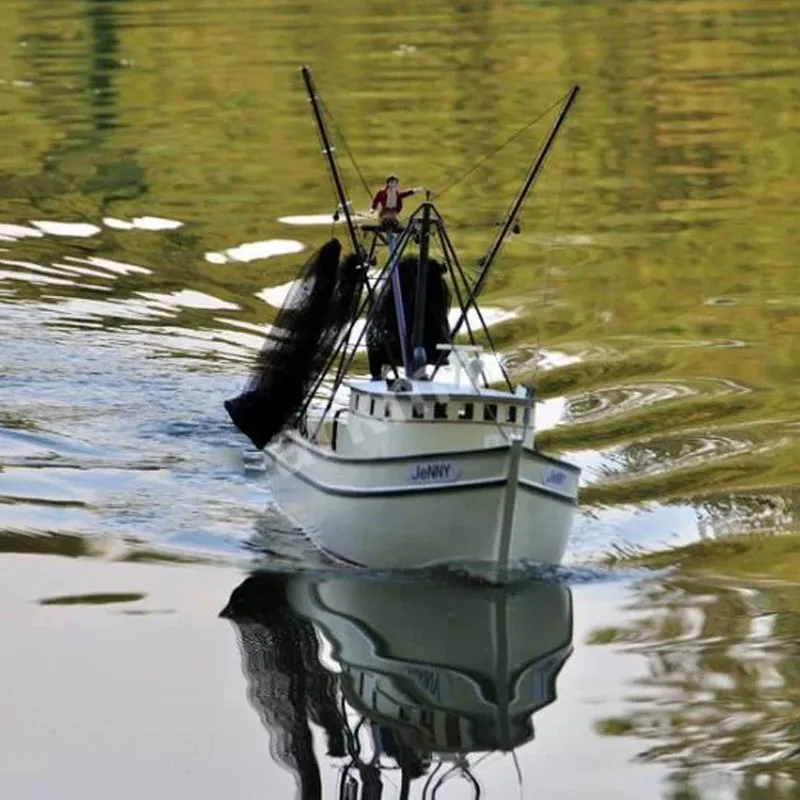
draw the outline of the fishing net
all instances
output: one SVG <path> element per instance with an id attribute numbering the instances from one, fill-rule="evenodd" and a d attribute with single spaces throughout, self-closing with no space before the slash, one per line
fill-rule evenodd
<path id="1" fill-rule="evenodd" d="M 446 266 L 432 258 L 428 263 L 423 332 L 423 343 L 427 364 L 437 364 L 440 353 L 436 348 L 438 344 L 450 342 L 450 331 L 448 321 L 448 313 L 450 306 L 450 291 L 445 281 Z M 392 365 L 403 362 L 393 285 L 390 284 L 374 311 L 373 319 L 366 333 L 370 371 L 373 378 L 379 378 L 383 365 Z M 411 336 L 416 304 L 416 279 L 419 267 L 417 256 L 406 256 L 396 265 L 407 332 L 407 336 Z M 412 349 L 409 341 L 408 348 L 410 354 Z"/>
<path id="2" fill-rule="evenodd" d="M 365 277 L 365 271 L 357 255 L 347 255 L 340 265 L 341 243 L 335 238 L 329 241 L 308 260 L 301 270 L 277 316 L 244 391 L 236 397 L 225 401 L 224 405 L 235 425 L 261 450 L 299 411 L 305 399 L 331 358 L 345 327 L 354 317 Z"/>

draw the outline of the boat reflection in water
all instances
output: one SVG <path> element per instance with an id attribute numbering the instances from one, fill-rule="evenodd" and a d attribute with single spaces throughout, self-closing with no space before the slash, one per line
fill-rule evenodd
<path id="1" fill-rule="evenodd" d="M 339 771 L 338 787 L 328 796 L 343 800 L 375 800 L 395 786 L 398 797 L 434 798 L 443 784 L 461 778 L 458 797 L 481 797 L 480 771 L 488 753 L 511 751 L 534 737 L 532 714 L 556 700 L 556 678 L 572 651 L 572 601 L 570 589 L 560 583 L 540 581 L 500 587 L 461 583 L 388 582 L 354 577 L 309 577 L 254 573 L 236 588 L 221 615 L 235 622 L 251 701 L 269 731 L 273 757 L 297 775 L 302 799 L 323 798 L 323 783 L 311 723 L 325 732 L 327 754 Z"/>

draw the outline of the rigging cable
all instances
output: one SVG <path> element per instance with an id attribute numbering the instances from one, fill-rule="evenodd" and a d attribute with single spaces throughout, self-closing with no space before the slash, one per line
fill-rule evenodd
<path id="1" fill-rule="evenodd" d="M 482 789 L 480 784 L 470 770 L 470 766 L 467 760 L 461 756 L 441 777 L 436 780 L 431 793 L 431 800 L 436 800 L 438 794 L 443 785 L 453 777 L 461 777 L 473 787 L 473 800 L 481 800 L 482 796 Z"/>
<path id="2" fill-rule="evenodd" d="M 554 103 L 532 121 L 521 128 L 504 141 L 499 147 L 492 151 L 482 158 L 460 177 L 445 186 L 443 190 L 435 195 L 438 200 L 455 186 L 462 182 L 485 163 L 496 155 L 513 141 L 542 119 L 561 103 L 562 105 L 566 97 L 566 95 Z"/>
<path id="3" fill-rule="evenodd" d="M 523 777 L 517 756 L 516 751 L 512 749 L 511 754 L 517 777 L 520 791 L 520 800 L 524 800 Z"/>
<path id="4" fill-rule="evenodd" d="M 549 288 L 549 281 L 556 238 L 557 238 L 566 169 L 566 154 L 561 157 L 561 173 L 559 181 L 559 188 L 556 203 L 556 212 L 553 232 L 550 243 L 543 279 L 543 284 L 540 308 L 540 313 L 536 328 L 537 333 L 536 340 L 534 370 L 531 382 L 535 398 L 539 371 L 543 316 Z"/>
<path id="5" fill-rule="evenodd" d="M 324 109 L 348 156 L 353 165 L 360 180 L 370 200 L 372 199 L 372 192 L 363 175 L 350 149 L 346 139 L 343 134 L 330 110 L 321 98 L 319 98 L 320 105 Z"/>
<path id="6" fill-rule="evenodd" d="M 443 766 L 443 762 L 439 761 L 428 776 L 423 787 L 421 796 L 421 800 L 429 800 L 428 791 L 436 776 Z"/>

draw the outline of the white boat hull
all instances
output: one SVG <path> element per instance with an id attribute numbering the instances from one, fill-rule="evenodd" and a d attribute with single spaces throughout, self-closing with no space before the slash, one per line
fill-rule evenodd
<path id="1" fill-rule="evenodd" d="M 501 579 L 501 573 L 518 562 L 560 563 L 564 554 L 576 506 L 578 471 L 574 466 L 544 456 L 517 443 L 480 450 L 367 459 L 338 456 L 309 443 L 292 431 L 279 437 L 265 449 L 276 501 L 284 512 L 302 526 L 316 544 L 334 558 L 355 565 L 381 569 L 405 569 L 447 565 L 487 565 L 486 577 Z"/>

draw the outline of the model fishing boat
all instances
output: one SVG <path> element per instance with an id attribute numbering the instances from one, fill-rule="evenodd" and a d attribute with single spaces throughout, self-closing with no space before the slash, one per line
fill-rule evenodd
<path id="1" fill-rule="evenodd" d="M 456 797 L 482 797 L 481 780 L 498 781 L 497 760 L 534 739 L 533 715 L 556 700 L 556 679 L 572 653 L 573 613 L 570 588 L 556 582 L 532 581 L 509 587 L 488 587 L 463 582 L 377 581 L 348 576 L 331 578 L 255 573 L 236 588 L 221 615 L 232 620 L 237 627 L 250 700 L 269 730 L 273 757 L 297 775 L 302 798 L 330 796 L 345 800 L 368 800 L 384 796 L 399 784 L 398 798 L 435 798 L 440 788 L 454 778 L 464 780 Z M 323 731 L 329 760 L 338 772 L 338 793 L 322 791 L 332 783 L 317 754 L 310 724 Z"/>
<path id="2" fill-rule="evenodd" d="M 225 404 L 233 421 L 265 455 L 277 504 L 328 554 L 347 564 L 377 568 L 416 568 L 450 564 L 478 570 L 491 580 L 501 581 L 518 562 L 560 563 L 564 553 L 577 503 L 579 468 L 539 451 L 535 435 L 533 391 L 530 387 L 511 385 L 476 300 L 580 88 L 571 88 L 475 278 L 467 278 L 430 192 L 401 227 L 396 216 L 376 223 L 358 221 L 352 212 L 308 67 L 302 73 L 338 199 L 338 215 L 346 226 L 351 252 L 342 257 L 342 243 L 332 238 L 307 262 L 280 310 L 245 391 Z M 501 389 L 489 386 L 486 357 L 476 335 L 482 335 L 505 383 Z M 353 374 L 366 349 L 370 376 Z M 388 255 L 376 272 L 382 251 Z"/>

